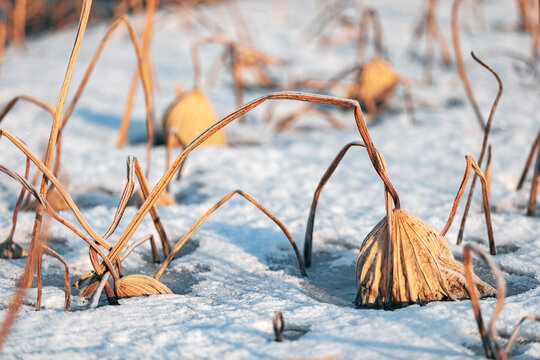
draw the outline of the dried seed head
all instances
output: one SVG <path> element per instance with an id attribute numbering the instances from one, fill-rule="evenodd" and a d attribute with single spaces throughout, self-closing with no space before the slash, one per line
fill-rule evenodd
<path id="1" fill-rule="evenodd" d="M 402 210 L 397 209 L 393 211 L 392 239 L 390 238 L 388 228 L 388 217 L 383 218 L 365 239 L 362 245 L 358 261 L 356 274 L 357 282 L 357 294 L 355 303 L 357 307 L 380 308 L 391 309 L 438 300 L 454 300 L 469 297 L 467 291 L 464 266 L 454 259 L 450 248 L 442 236 L 427 224 L 415 216 Z M 493 295 L 497 292 L 490 286 L 475 276 L 475 284 L 480 297 Z"/>
<path id="2" fill-rule="evenodd" d="M 146 295 L 163 294 L 172 294 L 172 291 L 167 287 L 155 279 L 144 275 L 129 275 L 118 280 L 116 284 L 116 289 L 119 297 L 121 298 L 134 297 Z"/>
<path id="3" fill-rule="evenodd" d="M 398 83 L 400 78 L 398 74 L 394 70 L 391 64 L 378 56 L 364 66 L 359 76 L 357 83 L 348 90 L 348 97 L 358 99 L 362 102 L 371 101 L 377 102 L 382 101 L 389 95 Z"/>
<path id="4" fill-rule="evenodd" d="M 20 246 L 14 242 L 10 240 L 4 242 L 0 244 L 0 258 L 5 259 L 13 259 L 24 258 L 28 256 L 28 253 Z"/>
<path id="5" fill-rule="evenodd" d="M 177 132 L 185 144 L 189 144 L 206 129 L 218 121 L 217 115 L 212 105 L 202 91 L 196 89 L 178 98 L 176 102 L 171 105 L 164 116 L 164 129 L 174 128 Z M 206 140 L 202 145 L 227 145 L 227 141 L 224 131 L 222 129 Z M 171 140 L 173 146 L 181 146 L 174 137 Z"/>

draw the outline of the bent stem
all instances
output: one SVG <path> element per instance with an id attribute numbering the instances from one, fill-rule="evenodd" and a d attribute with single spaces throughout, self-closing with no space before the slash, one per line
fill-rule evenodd
<path id="1" fill-rule="evenodd" d="M 360 63 L 361 58 L 364 54 L 365 50 L 368 40 L 368 32 L 367 30 L 370 22 L 373 30 L 375 54 L 375 56 L 381 56 L 383 52 L 383 36 L 381 23 L 379 14 L 375 8 L 366 8 L 363 12 L 360 19 L 359 24 L 359 33 L 358 40 L 356 46 L 356 61 Z"/>
<path id="2" fill-rule="evenodd" d="M 324 104 L 347 107 L 353 108 L 356 123 L 369 155 L 371 161 L 375 169 L 379 176 L 385 184 L 392 197 L 393 201 L 398 209 L 400 206 L 399 197 L 386 172 L 382 167 L 381 161 L 377 155 L 376 151 L 368 131 L 359 103 L 355 100 L 335 97 L 324 95 L 295 92 L 277 92 L 254 100 L 217 122 L 192 141 L 173 163 L 154 188 L 146 200 L 141 206 L 136 214 L 109 254 L 109 259 L 114 260 L 121 252 L 127 244 L 150 209 L 155 203 L 184 161 L 188 154 L 196 148 L 207 139 L 225 126 L 258 106 L 268 100 L 291 100 Z M 104 271 L 103 264 L 99 270 Z"/>
<path id="3" fill-rule="evenodd" d="M 489 196 L 489 187 L 488 182 L 474 158 L 470 156 L 466 156 L 467 164 L 464 176 L 452 207 L 452 209 L 446 224 L 441 234 L 444 238 L 452 223 L 458 206 L 465 189 L 472 169 L 480 179 L 482 184 L 483 206 L 490 248 L 490 253 L 493 255 L 497 255 L 493 232 L 491 218 Z"/>
<path id="4" fill-rule="evenodd" d="M 484 157 L 488 141 L 490 131 L 495 111 L 497 107 L 499 101 L 502 94 L 503 88 L 502 82 L 500 78 L 496 72 L 478 58 L 477 58 L 473 52 L 471 52 L 471 56 L 481 65 L 493 74 L 497 81 L 499 87 L 498 92 L 491 109 L 487 124 L 485 128 L 483 141 L 481 150 L 480 154 L 478 158 L 478 167 L 481 167 Z M 466 221 L 472 200 L 477 178 L 477 175 L 475 174 L 472 182 L 467 201 L 461 222 L 460 229 L 458 235 L 457 244 L 460 245 L 462 241 L 465 227 Z M 494 249 L 490 252 L 494 255 Z"/>
<path id="5" fill-rule="evenodd" d="M 493 358 L 496 356 L 501 359 L 506 359 L 506 355 L 497 342 L 497 336 L 495 328 L 495 323 L 503 307 L 506 294 L 506 287 L 502 272 L 492 259 L 477 248 L 471 245 L 465 244 L 463 252 L 463 260 L 467 285 L 467 288 L 482 341 L 485 353 L 487 358 Z M 497 292 L 497 299 L 496 306 L 494 310 L 487 331 L 483 321 L 479 303 L 479 299 L 473 277 L 473 269 L 471 252 L 473 252 L 485 262 L 489 265 L 496 282 Z"/>
<path id="6" fill-rule="evenodd" d="M 301 272 L 304 277 L 307 275 L 300 253 L 292 236 L 283 223 L 269 211 L 248 194 L 240 190 L 235 190 L 224 197 L 201 217 L 174 247 L 154 277 L 158 281 L 167 267 L 195 231 L 207 220 L 210 215 L 236 194 L 240 195 L 254 205 L 279 226 L 288 239 L 295 253 L 299 266 Z"/>
<path id="7" fill-rule="evenodd" d="M 473 107 L 475 114 L 479 124 L 484 131 L 486 126 L 479 108 L 475 98 L 468 78 L 461 54 L 459 34 L 459 26 L 458 19 L 459 7 L 462 1 L 463 0 L 455 0 L 452 9 L 452 31 L 454 48 L 456 55 L 456 59 L 458 66 L 459 73 L 467 94 L 470 102 Z"/>
<path id="8" fill-rule="evenodd" d="M 144 47 L 141 47 L 134 29 L 127 16 L 121 16 L 113 23 L 102 40 L 84 76 L 82 81 L 67 110 L 63 118 L 61 128 L 65 126 L 82 94 L 107 42 L 108 42 L 112 35 L 121 24 L 125 24 L 127 29 L 136 54 L 138 67 L 137 76 L 141 78 L 144 91 L 148 137 L 147 146 L 147 172 L 149 171 L 151 162 L 151 148 L 153 141 L 154 134 L 153 130 L 152 109 L 153 106 L 151 92 L 152 94 L 149 70 L 146 64 Z M 129 123 L 126 129 L 124 123 L 122 123 L 119 142 L 122 140 L 124 144 L 126 140 L 129 127 Z"/>

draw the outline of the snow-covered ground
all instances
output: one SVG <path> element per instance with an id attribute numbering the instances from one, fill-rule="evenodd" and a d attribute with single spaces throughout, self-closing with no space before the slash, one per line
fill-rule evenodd
<path id="1" fill-rule="evenodd" d="M 390 311 L 356 309 L 353 304 L 355 293 L 355 262 L 363 239 L 384 214 L 383 187 L 363 149 L 352 149 L 322 193 L 315 225 L 313 265 L 303 279 L 290 246 L 278 227 L 240 196 L 223 206 L 199 229 L 161 279 L 175 294 L 123 299 L 118 306 L 109 306 L 103 297 L 99 308 L 90 310 L 88 302 L 74 293 L 72 312 L 63 312 L 63 267 L 49 258 L 45 259 L 43 309 L 35 312 L 36 289 L 31 289 L 2 353 L 3 358 L 31 359 L 152 358 L 369 358 L 483 358 L 482 346 L 469 301 L 437 302 Z M 493 76 L 467 56 L 472 49 L 499 73 L 505 86 L 489 142 L 493 145 L 492 218 L 499 255 L 493 257 L 504 273 L 509 295 L 496 326 L 504 343 L 521 316 L 540 313 L 540 217 L 525 217 L 530 179 L 522 192 L 514 191 L 530 147 L 540 127 L 538 118 L 539 76 L 520 62 L 504 57 L 486 57 L 490 49 L 502 46 L 529 54 L 530 38 L 510 29 L 518 20 L 514 1 L 490 1 L 475 15 L 467 5 L 461 10 L 462 47 L 473 88 L 486 119 L 497 89 Z M 225 130 L 236 146 L 224 148 L 199 148 L 189 156 L 182 180 L 170 184 L 179 205 L 158 208 L 167 233 L 174 243 L 219 199 L 236 188 L 246 191 L 284 222 L 301 248 L 313 193 L 322 174 L 344 143 L 360 139 L 351 111 L 333 111 L 346 127 L 344 131 L 333 130 L 321 119 L 307 116 L 292 130 L 278 134 L 260 120 L 266 104 L 248 114 L 248 125 L 234 123 Z M 410 211 L 437 229 L 443 228 L 464 172 L 466 155 L 479 156 L 482 135 L 455 69 L 444 69 L 437 57 L 432 86 L 412 89 L 416 107 L 413 124 L 404 110 L 401 89 L 393 96 L 392 110 L 369 128 L 375 144 L 384 156 L 405 210 Z M 100 233 L 105 233 L 114 215 L 125 180 L 127 155 L 135 155 L 146 164 L 144 100 L 139 90 L 129 146 L 118 149 L 115 144 L 135 64 L 135 54 L 125 32 L 113 37 L 65 131 L 61 177 L 90 224 Z M 273 75 L 281 83 L 306 76 L 327 78 L 353 62 L 355 48 L 351 42 L 322 51 L 305 31 L 320 9 L 320 1 L 245 1 L 239 2 L 257 48 L 287 60 Z M 23 93 L 56 104 L 76 30 L 70 29 L 28 40 L 25 50 L 8 49 L 0 77 L 0 105 Z M 186 29 L 179 14 L 163 10 L 158 13 L 152 53 L 157 76 L 154 113 L 157 123 L 174 95 L 174 87 L 180 83 L 187 91 L 193 86 L 190 46 L 196 39 L 210 34 L 205 28 Z M 421 1 L 363 1 L 376 7 L 382 16 L 386 53 L 400 73 L 417 80 L 422 76 L 422 63 L 406 55 L 406 46 L 419 15 Z M 25 141 L 36 153 L 42 154 L 50 131 L 50 117 L 40 109 L 21 102 L 1 124 Z M 50 245 L 69 262 L 72 283 L 91 268 L 86 244 L 59 224 L 52 227 Z M 0 320 L 5 314 L 16 282 L 27 261 L 23 260 L 0 260 Z M 230 74 L 223 70 L 216 86 L 205 89 L 221 118 L 236 109 Z M 71 97 L 108 26 L 103 24 L 87 29 L 70 92 Z M 0 239 L 10 232 L 12 212 L 20 187 L 4 175 L 0 180 Z M 540 324 L 525 324 L 511 356 L 520 359 L 540 359 Z M 465 232 L 465 241 L 487 249 L 487 238 L 478 187 Z M 127 274 L 154 275 L 160 265 L 153 264 L 147 243 L 130 255 L 123 265 Z M 5 138 L 0 143 L 0 164 L 24 174 L 24 158 Z M 14 240 L 28 249 L 34 213 L 22 212 Z M 158 144 L 152 152 L 151 183 L 156 184 L 165 168 L 165 148 Z M 277 311 L 283 312 L 287 329 L 285 342 L 273 342 L 272 318 Z M 233 34 L 226 5 L 208 6 L 206 14 L 219 21 Z M 449 42 L 451 1 L 440 1 L 439 22 Z M 457 220 L 446 237 L 457 259 L 462 259 L 462 247 L 456 245 Z M 115 242 L 137 210 L 130 206 L 110 242 Z M 202 52 L 204 71 L 210 67 L 218 47 L 207 46 Z M 133 238 L 156 233 L 149 216 Z M 279 116 L 299 108 L 299 103 L 284 102 L 276 108 Z M 483 316 L 489 317 L 496 299 L 482 299 Z M 246 102 L 271 90 L 255 89 L 245 91 Z M 280 16 L 272 6 L 287 2 L 290 8 Z M 486 269 L 477 263 L 481 277 L 492 282 Z M 62 215 L 75 222 L 74 215 L 65 211 Z M 424 41 L 416 44 L 421 55 Z M 143 17 L 135 22 L 141 28 Z"/>

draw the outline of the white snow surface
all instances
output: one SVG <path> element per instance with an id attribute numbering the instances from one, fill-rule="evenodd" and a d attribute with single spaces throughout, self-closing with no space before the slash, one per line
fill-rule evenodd
<path id="1" fill-rule="evenodd" d="M 63 312 L 63 266 L 49 257 L 44 257 L 44 286 L 42 310 L 35 312 L 36 288 L 31 289 L 1 354 L 4 359 L 185 358 L 268 359 L 333 357 L 339 359 L 467 359 L 484 357 L 470 301 L 433 302 L 392 311 L 355 309 L 355 262 L 363 239 L 384 214 L 383 186 L 363 149 L 352 148 L 323 191 L 315 224 L 313 264 L 302 278 L 290 245 L 280 229 L 246 200 L 236 196 L 211 216 L 168 268 L 161 281 L 175 293 L 120 300 L 120 306 L 110 306 L 103 295 L 98 309 L 91 309 L 75 288 L 71 312 Z M 472 49 L 499 73 L 505 86 L 489 139 L 493 147 L 492 214 L 495 237 L 500 253 L 492 258 L 503 270 L 509 294 L 496 326 L 503 345 L 517 322 L 527 314 L 540 315 L 540 217 L 525 217 L 531 179 L 519 193 L 515 188 L 531 144 L 540 127 L 537 108 L 540 88 L 538 75 L 516 60 L 486 55 L 489 49 L 503 46 L 528 55 L 531 38 L 511 29 L 518 20 L 514 1 L 489 1 L 476 15 L 468 5 L 461 9 L 462 48 L 473 89 L 486 119 L 498 88 L 493 76 L 467 56 Z M 334 130 L 318 117 L 305 117 L 292 130 L 274 135 L 273 127 L 260 121 L 266 104 L 249 113 L 247 125 L 232 123 L 225 131 L 239 145 L 223 148 L 198 148 L 189 156 L 182 179 L 170 185 L 179 205 L 158 208 L 166 230 L 174 244 L 218 199 L 239 188 L 255 198 L 284 222 L 301 249 L 313 193 L 321 176 L 342 145 L 360 138 L 351 110 L 332 110 L 346 127 L 344 131 Z M 400 87 L 393 96 L 391 110 L 369 129 L 375 144 L 386 158 L 390 176 L 400 195 L 403 207 L 437 229 L 443 229 L 465 169 L 465 155 L 479 156 L 483 133 L 479 128 L 455 67 L 446 70 L 436 56 L 432 86 L 412 89 L 415 102 L 414 125 L 404 109 Z M 118 149 L 115 143 L 136 61 L 127 33 L 122 31 L 109 42 L 81 100 L 63 134 L 62 178 L 89 223 L 100 233 L 105 233 L 114 215 L 126 177 L 126 157 L 135 154 L 146 167 L 144 99 L 139 88 L 129 145 Z M 245 1 L 239 2 L 257 48 L 287 61 L 273 72 L 279 84 L 299 77 L 327 78 L 353 62 L 355 51 L 352 41 L 323 51 L 309 40 L 308 26 L 321 8 L 322 1 L 291 0 L 281 17 L 272 5 L 279 1 Z M 0 75 L 0 104 L 5 104 L 15 95 L 28 94 L 56 104 L 75 35 L 74 28 L 28 40 L 24 49 L 9 48 Z M 180 13 L 162 10 L 157 15 L 152 54 L 157 81 L 154 105 L 155 125 L 174 96 L 174 87 L 180 83 L 188 91 L 192 86 L 191 43 L 211 32 L 198 25 L 188 30 Z M 407 55 L 406 47 L 421 10 L 421 1 L 363 1 L 379 10 L 383 24 L 385 49 L 396 70 L 410 78 L 422 78 L 422 62 Z M 50 132 L 50 116 L 30 104 L 19 103 L 1 124 L 21 138 L 37 153 L 42 154 Z M 91 267 L 86 244 L 60 224 L 50 226 L 50 247 L 62 255 L 70 267 L 72 284 Z M 27 260 L 0 260 L 0 319 L 4 318 L 18 278 Z M 90 27 L 85 35 L 68 99 L 72 97 L 97 46 L 107 30 L 106 23 Z M 21 187 L 3 174 L 0 180 L 0 237 L 7 237 L 12 223 L 12 211 Z M 204 88 L 222 118 L 236 109 L 230 73 L 223 70 L 215 86 Z M 518 359 L 540 359 L 540 324 L 525 323 L 511 355 Z M 463 241 L 489 249 L 478 185 Z M 153 264 L 148 243 L 126 258 L 124 273 L 154 275 L 160 265 Z M 24 156 L 4 138 L 0 143 L 1 164 L 24 175 Z M 28 249 L 35 214 L 31 212 L 21 212 L 14 240 Z M 150 182 L 156 184 L 165 168 L 165 146 L 158 145 L 153 148 Z M 205 14 L 219 21 L 234 36 L 226 3 L 205 7 Z M 272 319 L 277 310 L 284 314 L 287 338 L 281 343 L 273 341 Z M 441 1 L 438 18 L 447 41 L 451 41 L 449 1 Z M 455 245 L 463 204 L 446 238 L 458 260 L 462 258 L 462 247 Z M 207 46 L 201 51 L 206 74 L 216 54 L 218 46 Z M 138 210 L 131 206 L 110 241 L 114 243 Z M 156 233 L 148 215 L 133 238 Z M 280 116 L 298 109 L 299 103 L 287 101 L 276 107 Z M 494 297 L 481 300 L 486 322 L 495 306 Z M 244 97 L 246 102 L 272 90 L 248 89 Z M 476 261 L 479 276 L 492 283 L 487 267 Z M 415 44 L 418 54 L 423 54 L 424 40 Z M 62 216 L 76 223 L 73 213 L 63 211 Z M 139 30 L 143 17 L 134 19 Z"/>

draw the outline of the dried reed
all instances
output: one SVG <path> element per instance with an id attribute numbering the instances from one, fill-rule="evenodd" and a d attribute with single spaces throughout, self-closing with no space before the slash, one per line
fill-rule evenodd
<path id="1" fill-rule="evenodd" d="M 482 146 L 478 160 L 478 165 L 481 166 L 483 161 L 487 145 L 493 119 L 495 111 L 503 91 L 503 86 L 501 80 L 496 72 L 475 56 L 473 52 L 471 52 L 472 58 L 489 71 L 496 78 L 499 87 L 497 95 L 492 106 L 488 121 L 484 129 L 484 136 Z M 460 229 L 458 234 L 457 245 L 461 244 L 467 218 L 475 187 L 477 176 L 474 175 L 461 222 Z M 493 256 L 497 253 L 494 244 L 490 244 L 490 252 Z"/>
<path id="2" fill-rule="evenodd" d="M 82 7 L 80 19 L 77 34 L 64 81 L 56 109 L 44 163 L 47 168 L 50 168 L 54 151 L 56 145 L 58 134 L 61 128 L 61 121 L 62 113 L 76 62 L 83 37 L 86 27 L 92 3 L 92 0 L 84 0 Z M 27 265 L 25 271 L 25 286 L 30 287 L 34 271 L 34 264 L 37 252 L 39 248 L 38 244 L 42 218 L 44 209 L 40 204 L 36 211 L 36 216 L 32 236 L 32 240 Z M 40 194 L 45 197 L 47 193 L 47 178 L 43 176 L 40 189 Z"/>
<path id="3" fill-rule="evenodd" d="M 425 39 L 426 43 L 425 47 L 424 64 L 424 80 L 427 84 L 432 82 L 432 75 L 435 49 L 435 45 L 439 46 L 441 60 L 446 67 L 451 67 L 451 58 L 447 42 L 441 29 L 437 21 L 437 11 L 439 0 L 427 0 L 427 8 L 423 13 L 413 32 L 413 34 L 408 46 L 409 52 L 414 45 L 414 42 L 425 35 Z"/>
<path id="4" fill-rule="evenodd" d="M 147 14 L 146 21 L 143 33 L 142 60 L 143 58 L 146 69 L 146 76 L 139 70 L 135 70 L 130 89 L 126 109 L 122 122 L 121 129 L 118 139 L 117 146 L 121 147 L 125 145 L 130 125 L 132 112 L 138 83 L 139 79 L 142 79 L 144 85 L 145 80 L 150 85 L 149 89 L 145 85 L 145 97 L 151 98 L 153 91 L 153 75 L 151 69 L 150 54 L 150 48 L 154 25 L 154 19 L 155 13 L 159 4 L 159 0 L 149 0 L 146 4 L 146 10 Z M 151 122 L 148 122 L 148 153 L 149 155 L 153 140 L 153 129 L 149 130 L 152 126 Z M 150 166 L 148 164 L 147 173 L 148 175 Z M 150 161 L 150 154 L 148 157 L 147 161 Z"/>
<path id="5" fill-rule="evenodd" d="M 528 171 L 531 166 L 536 153 L 536 161 L 534 167 L 531 186 L 529 202 L 527 213 L 528 216 L 535 216 L 536 212 L 536 207 L 540 185 L 540 130 L 538 134 L 534 141 L 532 146 L 523 171 L 518 184 L 517 191 L 521 189 L 526 178 Z"/>
<path id="6" fill-rule="evenodd" d="M 540 322 L 540 318 L 533 316 L 526 316 L 522 318 L 515 328 L 505 348 L 500 346 L 497 339 L 497 333 L 495 327 L 495 323 L 503 307 L 506 294 L 506 287 L 502 272 L 491 258 L 473 245 L 465 244 L 463 252 L 463 259 L 468 290 L 470 295 L 471 302 L 486 356 L 488 358 L 506 360 L 511 351 L 523 322 L 527 320 Z M 473 252 L 485 262 L 489 265 L 497 285 L 497 302 L 487 330 L 483 321 L 477 293 L 470 290 L 473 286 L 473 277 L 475 277 L 473 270 L 471 251 Z"/>
<path id="7" fill-rule="evenodd" d="M 454 0 L 452 11 L 452 31 L 454 48 L 456 55 L 456 59 L 458 66 L 459 73 L 467 94 L 469 100 L 472 106 L 476 116 L 478 122 L 482 129 L 482 130 L 486 130 L 486 125 L 473 93 L 462 58 L 460 45 L 458 16 L 459 12 L 459 7 L 462 1 L 463 0 Z"/>

